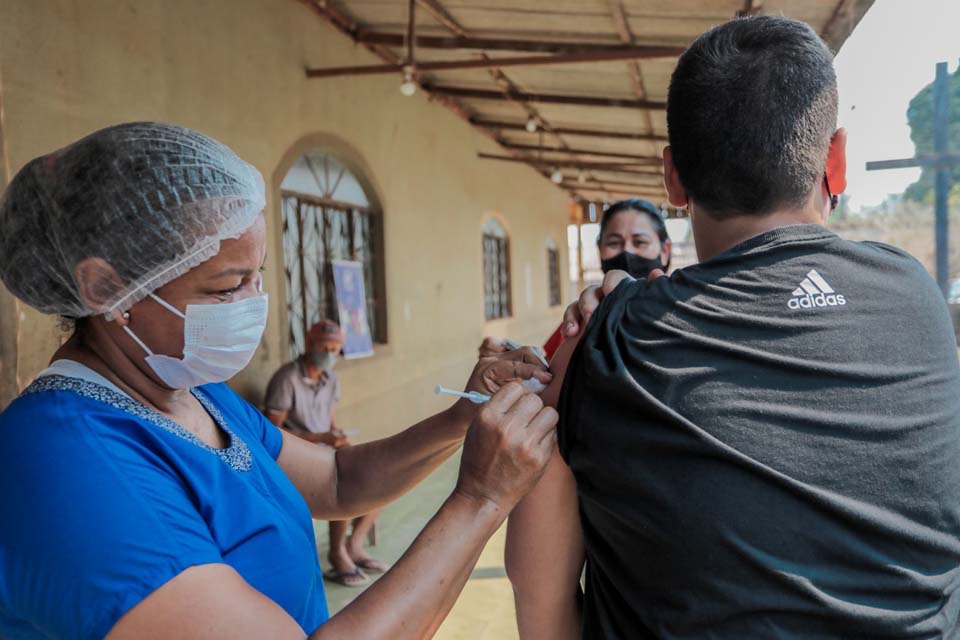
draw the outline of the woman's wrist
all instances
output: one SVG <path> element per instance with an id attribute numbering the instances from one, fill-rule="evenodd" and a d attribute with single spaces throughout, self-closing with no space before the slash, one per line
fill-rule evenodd
<path id="1" fill-rule="evenodd" d="M 478 405 L 466 399 L 460 398 L 444 412 L 452 428 L 459 433 L 460 438 L 464 437 L 469 426 L 478 413 L 481 405 Z"/>
<path id="2" fill-rule="evenodd" d="M 494 501 L 486 497 L 473 495 L 455 488 L 448 498 L 445 504 L 450 508 L 457 511 L 463 511 L 469 514 L 472 521 L 490 526 L 492 531 L 496 530 L 505 520 L 510 512 Z"/>

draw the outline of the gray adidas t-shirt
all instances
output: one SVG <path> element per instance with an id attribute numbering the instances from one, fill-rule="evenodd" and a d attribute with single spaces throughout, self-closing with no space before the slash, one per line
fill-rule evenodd
<path id="1" fill-rule="evenodd" d="M 576 477 L 587 559 L 584 638 L 951 638 L 960 635 L 960 379 L 955 338 L 942 295 L 917 260 L 886 244 L 847 242 L 817 224 L 779 228 L 754 238 L 713 259 L 649 283 L 623 284 L 604 300 L 573 357 L 561 399 L 560 448 Z"/>

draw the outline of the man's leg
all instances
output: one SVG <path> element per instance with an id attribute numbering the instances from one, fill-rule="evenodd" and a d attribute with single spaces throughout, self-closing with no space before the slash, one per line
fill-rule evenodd
<path id="1" fill-rule="evenodd" d="M 363 546 L 367 536 L 380 514 L 379 510 L 356 518 L 353 522 L 353 529 L 346 546 L 350 557 L 356 565 L 367 571 L 378 572 L 386 571 L 387 567 L 381 562 L 372 558 L 364 552 Z"/>
<path id="2" fill-rule="evenodd" d="M 330 578 L 346 586 L 352 586 L 366 582 L 366 578 L 354 562 L 348 552 L 346 541 L 349 521 L 329 521 L 329 527 L 330 549 L 328 558 L 333 568 Z"/>

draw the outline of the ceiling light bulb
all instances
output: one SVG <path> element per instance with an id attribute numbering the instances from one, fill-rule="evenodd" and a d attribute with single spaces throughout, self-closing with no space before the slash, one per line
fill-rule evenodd
<path id="1" fill-rule="evenodd" d="M 525 128 L 527 132 L 534 133 L 536 132 L 538 127 L 537 122 L 535 118 L 531 117 L 526 123 Z"/>
<path id="2" fill-rule="evenodd" d="M 417 86 L 414 80 L 413 73 L 413 69 L 408 67 L 404 71 L 403 81 L 400 87 L 401 94 L 407 97 L 413 96 L 416 92 Z"/>
<path id="3" fill-rule="evenodd" d="M 564 176 L 561 170 L 558 168 L 551 174 L 550 179 L 553 183 L 558 184 L 562 183 Z"/>

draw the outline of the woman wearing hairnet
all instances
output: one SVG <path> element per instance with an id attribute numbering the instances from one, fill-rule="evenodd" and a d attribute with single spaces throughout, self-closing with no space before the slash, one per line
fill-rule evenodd
<path id="1" fill-rule="evenodd" d="M 52 357 L 51 365 L 0 415 L 0 633 L 3 638 L 390 638 L 429 638 L 452 606 L 484 544 L 539 475 L 553 447 L 556 414 L 509 379 L 533 377 L 548 382 L 531 352 L 481 360 L 466 387 L 495 395 L 481 410 L 462 401 L 388 439 L 336 451 L 282 433 L 223 383 L 248 364 L 263 334 L 268 307 L 260 276 L 266 249 L 263 182 L 258 172 L 222 144 L 186 128 L 156 123 L 133 123 L 105 129 L 23 167 L 0 200 L 0 279 L 19 299 L 41 311 L 75 319 L 75 332 Z M 311 519 L 342 520 L 376 509 L 410 489 L 460 446 L 466 437 L 457 487 L 404 556 L 385 576 L 329 622 Z"/>

